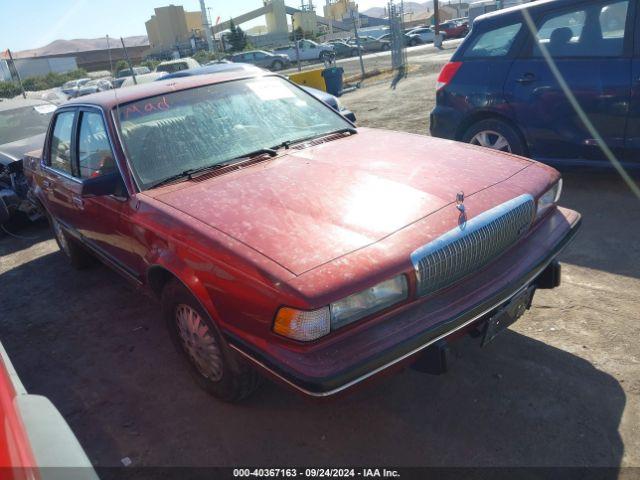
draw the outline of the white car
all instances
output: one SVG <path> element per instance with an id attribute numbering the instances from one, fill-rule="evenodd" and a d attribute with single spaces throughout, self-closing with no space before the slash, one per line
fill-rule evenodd
<path id="1" fill-rule="evenodd" d="M 418 35 L 423 43 L 430 43 L 434 42 L 435 35 L 435 31 L 428 27 L 424 27 L 420 28 L 417 28 L 406 33 L 409 35 Z M 441 32 L 441 35 L 445 36 L 444 32 Z"/>
<path id="2" fill-rule="evenodd" d="M 322 60 L 327 57 L 334 55 L 334 49 L 332 45 L 326 44 L 319 44 L 311 40 L 303 39 L 298 41 L 298 45 L 299 57 L 301 61 Z M 286 47 L 282 47 L 274 49 L 274 53 L 287 55 L 291 61 L 295 62 L 297 59 L 297 54 L 295 44 Z"/>
<path id="3" fill-rule="evenodd" d="M 195 59 L 188 57 L 177 59 L 176 60 L 164 61 L 157 65 L 155 72 L 169 73 L 173 73 L 178 71 L 185 70 L 193 68 L 197 68 L 201 66 Z"/>

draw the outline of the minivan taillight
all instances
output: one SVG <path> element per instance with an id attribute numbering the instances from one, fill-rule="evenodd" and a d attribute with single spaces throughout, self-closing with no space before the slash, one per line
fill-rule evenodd
<path id="1" fill-rule="evenodd" d="M 449 84 L 453 79 L 456 73 L 461 66 L 463 62 L 448 62 L 441 70 L 437 80 L 436 86 L 436 90 L 439 90 Z"/>

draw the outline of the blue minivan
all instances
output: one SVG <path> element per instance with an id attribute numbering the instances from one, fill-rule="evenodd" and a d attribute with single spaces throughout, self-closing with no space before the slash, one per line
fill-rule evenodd
<path id="1" fill-rule="evenodd" d="M 635 28 L 640 16 L 636 15 L 638 0 L 542 0 L 483 15 L 475 20 L 472 30 L 440 73 L 437 84 L 436 107 L 432 112 L 430 129 L 433 136 L 457 140 L 526 156 L 554 165 L 609 165 L 595 137 L 600 136 L 620 162 L 629 167 L 640 167 L 640 28 Z M 562 81 L 566 84 L 593 128 L 589 129 L 561 86 Z"/>

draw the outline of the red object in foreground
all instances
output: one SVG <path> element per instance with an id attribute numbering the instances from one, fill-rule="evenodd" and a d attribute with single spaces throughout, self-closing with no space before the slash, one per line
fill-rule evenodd
<path id="1" fill-rule="evenodd" d="M 73 478 L 92 480 L 97 479 L 95 472 L 73 433 L 56 408 L 44 397 L 27 393 L 22 384 L 6 352 L 0 342 L 0 478 L 10 480 L 37 480 L 51 478 L 59 478 L 64 471 L 62 467 L 73 469 Z"/>
<path id="2" fill-rule="evenodd" d="M 559 284 L 559 267 L 554 259 L 579 228 L 580 214 L 556 206 L 561 186 L 559 174 L 551 168 L 523 158 L 473 146 L 416 135 L 354 127 L 341 116 L 280 76 L 230 73 L 165 81 L 86 97 L 59 108 L 52 122 L 42 156 L 28 156 L 24 164 L 34 195 L 48 213 L 60 247 L 77 267 L 83 266 L 90 251 L 137 285 L 147 286 L 162 298 L 163 314 L 175 341 L 190 361 L 195 378 L 206 390 L 227 401 L 245 397 L 257 385 L 255 369 L 311 397 L 332 395 L 411 361 L 470 329 L 483 334 L 485 344 L 529 307 L 535 288 L 553 288 Z M 101 174 L 93 179 L 86 174 L 97 170 Z M 457 66 L 448 64 L 446 77 Z"/>

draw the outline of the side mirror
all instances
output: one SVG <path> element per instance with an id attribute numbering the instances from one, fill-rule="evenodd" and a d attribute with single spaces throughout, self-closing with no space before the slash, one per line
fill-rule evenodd
<path id="1" fill-rule="evenodd" d="M 81 195 L 83 197 L 101 196 L 110 195 L 123 196 L 127 193 L 125 186 L 119 171 L 110 173 L 93 178 L 83 180 Z"/>

